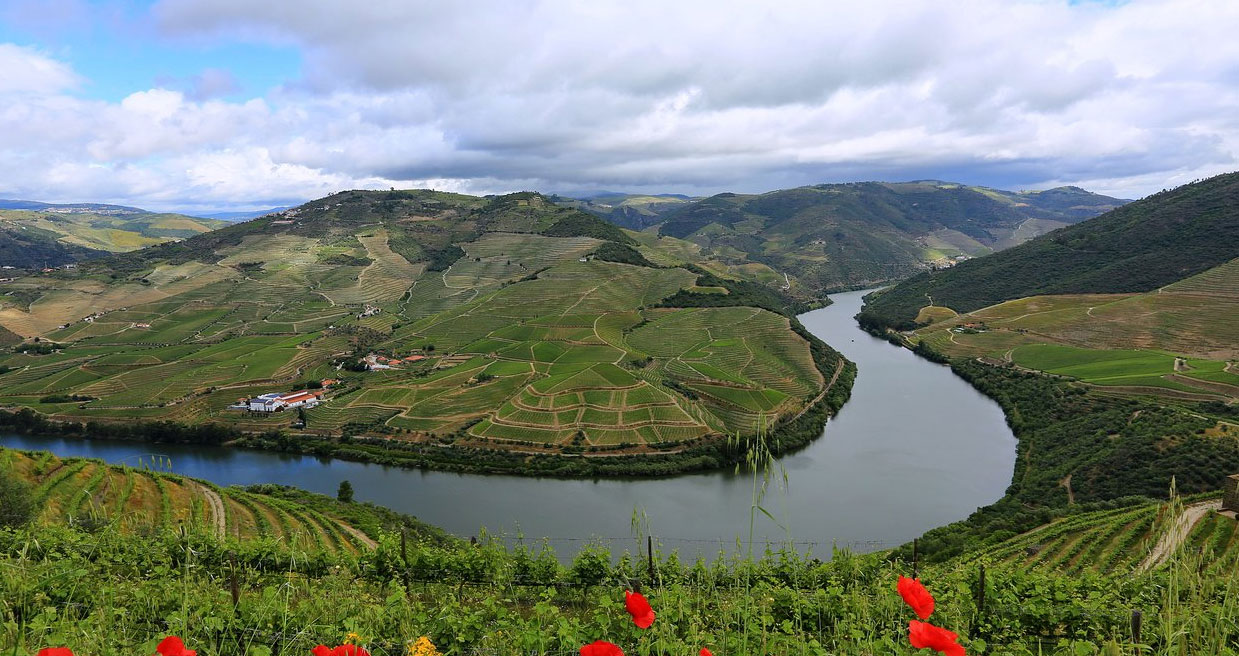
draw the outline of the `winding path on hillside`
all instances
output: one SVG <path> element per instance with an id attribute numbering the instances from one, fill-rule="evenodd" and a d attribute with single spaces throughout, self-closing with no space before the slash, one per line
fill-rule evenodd
<path id="1" fill-rule="evenodd" d="M 1186 506 L 1168 531 L 1162 535 L 1150 554 L 1138 567 L 1138 572 L 1144 572 L 1164 563 L 1182 544 L 1191 532 L 1192 527 L 1208 513 L 1221 508 L 1221 500 L 1212 500 L 1192 505 Z"/>
<path id="2" fill-rule="evenodd" d="M 205 485 L 192 481 L 191 483 L 197 488 L 209 506 L 212 518 L 212 522 L 216 535 L 221 538 L 226 537 L 226 515 L 223 500 L 215 490 Z"/>
<path id="3" fill-rule="evenodd" d="M 377 542 L 372 539 L 363 532 L 356 528 L 336 518 L 335 522 L 339 527 L 347 532 L 362 544 L 371 549 L 377 549 Z"/>

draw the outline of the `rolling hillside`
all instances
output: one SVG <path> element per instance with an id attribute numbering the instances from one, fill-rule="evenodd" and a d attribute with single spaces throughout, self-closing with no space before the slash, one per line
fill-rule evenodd
<path id="1" fill-rule="evenodd" d="M 806 298 L 817 298 L 830 291 L 866 286 L 901 279 L 935 266 L 941 267 L 1016 245 L 1036 236 L 1097 215 L 1126 202 L 1068 186 L 1039 192 L 1012 192 L 933 181 L 901 183 L 856 183 L 819 185 L 752 195 L 726 193 L 650 213 L 643 226 L 659 221 L 658 235 L 688 240 L 701 246 L 705 255 L 732 264 L 759 263 L 791 278 L 791 292 Z"/>
<path id="2" fill-rule="evenodd" d="M 1154 394 L 1174 399 L 1233 402 L 1239 395 L 1239 299 L 1239 258 L 1197 275 L 1144 294 L 1087 294 L 1035 296 L 1006 302 L 958 315 L 944 308 L 924 308 L 917 321 L 929 324 L 910 334 L 909 339 L 948 356 L 975 357 L 1071 377 L 1113 394 Z"/>
<path id="3" fill-rule="evenodd" d="M 790 316 L 795 301 L 740 269 L 698 267 L 693 249 L 639 239 L 610 224 L 532 193 L 483 198 L 425 191 L 345 192 L 274 215 L 127 255 L 86 262 L 73 269 L 8 282 L 10 296 L 0 296 L 0 326 L 29 340 L 0 358 L 0 405 L 33 408 L 54 420 L 217 422 L 247 432 L 292 428 L 323 440 L 356 435 L 447 458 L 463 467 L 482 467 L 491 450 L 513 454 L 504 470 L 521 470 L 519 456 L 606 455 L 609 466 L 626 467 L 650 455 L 677 464 L 667 470 L 717 466 L 727 459 L 726 437 L 794 422 L 797 437 L 785 436 L 785 449 L 817 436 L 826 408 L 841 405 L 852 375 L 840 356 L 805 333 Z M 321 406 L 300 412 L 254 413 L 232 408 L 238 399 L 314 385 L 327 378 L 338 380 Z"/>
<path id="4" fill-rule="evenodd" d="M 966 262 L 950 269 L 920 274 L 872 298 L 860 318 L 868 327 L 914 328 L 921 308 L 931 305 L 965 313 L 1008 300 L 1038 295 L 1150 292 L 1225 263 L 1239 255 L 1239 173 L 1226 174 L 1157 194 L 1112 211 L 1096 219 L 1058 231 L 996 255 Z"/>
<path id="5" fill-rule="evenodd" d="M 97 204 L 56 205 L 29 201 L 0 201 L 0 265 L 26 269 L 55 267 L 117 252 L 128 252 L 147 246 L 190 237 L 224 226 L 228 222 L 166 213 L 153 213 L 137 208 Z"/>

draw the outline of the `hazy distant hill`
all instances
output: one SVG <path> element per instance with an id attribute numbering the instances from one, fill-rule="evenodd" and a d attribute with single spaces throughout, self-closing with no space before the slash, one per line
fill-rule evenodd
<path id="1" fill-rule="evenodd" d="M 922 307 L 932 304 L 963 313 L 1008 300 L 1041 294 L 1109 293 L 1150 291 L 1215 267 L 1239 256 L 1239 173 L 1230 173 L 1156 194 L 1111 211 L 1100 217 L 1057 231 L 1003 252 L 961 264 L 949 270 L 921 274 L 876 297 L 860 316 L 874 326 L 911 327 Z"/>
<path id="2" fill-rule="evenodd" d="M 577 208 L 604 218 L 613 223 L 627 229 L 641 230 L 664 221 L 666 215 L 692 202 L 694 198 L 678 194 L 664 194 L 648 195 L 611 192 L 601 192 L 596 194 L 574 198 L 552 197 L 557 204 Z"/>
<path id="3" fill-rule="evenodd" d="M 244 211 L 218 212 L 209 213 L 195 212 L 191 215 L 199 217 L 234 222 L 243 221 L 279 212 L 290 209 L 295 206 L 284 206 L 258 210 Z"/>
<path id="4" fill-rule="evenodd" d="M 904 278 L 935 265 L 948 266 L 962 258 L 975 257 L 1013 246 L 1041 234 L 1105 212 L 1126 202 L 1071 186 L 1036 192 L 1014 192 L 935 181 L 900 183 L 875 182 L 819 185 L 753 195 L 726 193 L 686 203 L 658 215 L 660 235 L 691 240 L 719 257 L 760 262 L 800 282 L 802 294 L 815 295 L 843 288 L 855 288 Z"/>
<path id="5" fill-rule="evenodd" d="M 224 226 L 226 222 L 169 213 L 155 213 L 132 207 L 92 203 L 52 204 L 33 201 L 1 200 L 0 205 L 0 265 L 24 268 L 54 267 L 116 252 L 128 252 L 146 246 L 189 237 Z"/>

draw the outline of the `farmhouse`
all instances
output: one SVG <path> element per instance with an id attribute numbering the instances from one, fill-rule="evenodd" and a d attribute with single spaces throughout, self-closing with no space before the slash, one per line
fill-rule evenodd
<path id="1" fill-rule="evenodd" d="M 248 410 L 256 412 L 272 412 L 281 411 L 285 409 L 301 407 L 311 408 L 317 406 L 320 401 L 321 392 L 303 391 L 297 391 L 285 394 L 275 393 L 267 393 L 248 400 Z"/>

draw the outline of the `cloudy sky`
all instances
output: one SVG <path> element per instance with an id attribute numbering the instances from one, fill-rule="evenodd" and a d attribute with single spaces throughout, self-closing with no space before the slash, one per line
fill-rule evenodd
<path id="1" fill-rule="evenodd" d="M 269 2 L 226 0 L 90 3 L 77 0 L 0 0 L 0 197 L 61 201 L 89 200 L 193 211 L 253 208 L 295 203 L 347 188 L 424 187 L 481 193 L 528 189 L 569 193 L 601 190 L 700 193 L 767 190 L 820 182 L 933 178 L 1020 189 L 1070 184 L 1133 198 L 1239 166 L 1239 2 L 1180 0 L 1093 2 L 990 0 L 870 0 L 864 3 L 705 0 L 545 1 L 398 0 Z"/>

